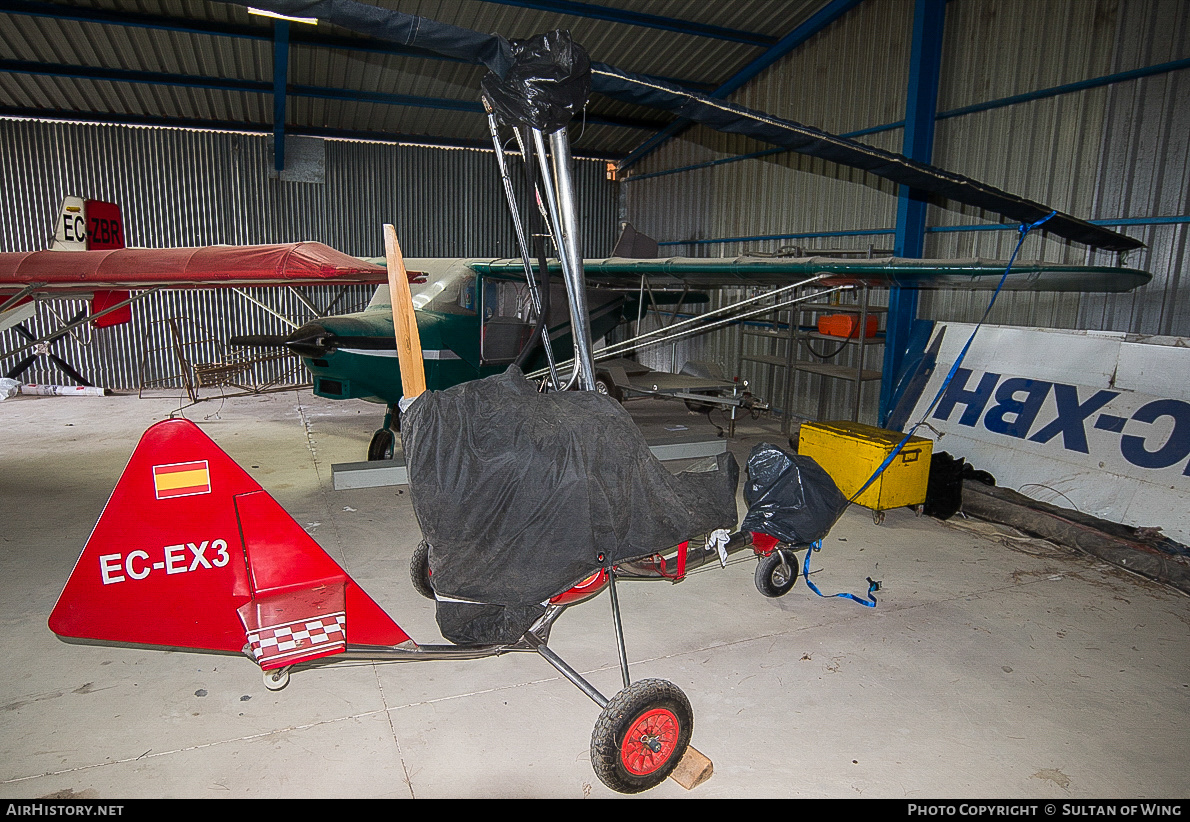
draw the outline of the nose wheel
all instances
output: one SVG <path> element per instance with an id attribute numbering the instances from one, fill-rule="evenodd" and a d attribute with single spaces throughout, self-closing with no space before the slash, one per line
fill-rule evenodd
<path id="1" fill-rule="evenodd" d="M 755 572 L 754 581 L 759 592 L 766 597 L 773 598 L 783 596 L 794 586 L 798 575 L 796 557 L 792 551 L 777 548 L 769 556 L 760 558 Z"/>
<path id="2" fill-rule="evenodd" d="M 666 779 L 685 755 L 691 738 L 693 719 L 692 709 L 684 693 L 674 684 L 664 680 L 646 679 L 634 683 L 623 689 L 606 704 L 592 733 L 590 753 L 593 767 L 600 780 L 612 790 L 628 794 L 649 790 Z"/>

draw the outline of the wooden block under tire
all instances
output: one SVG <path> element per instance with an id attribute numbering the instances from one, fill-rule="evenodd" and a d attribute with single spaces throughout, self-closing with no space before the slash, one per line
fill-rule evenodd
<path id="1" fill-rule="evenodd" d="M 691 790 L 709 779 L 713 772 L 713 764 L 710 759 L 696 749 L 691 744 L 670 777 L 687 790 Z"/>

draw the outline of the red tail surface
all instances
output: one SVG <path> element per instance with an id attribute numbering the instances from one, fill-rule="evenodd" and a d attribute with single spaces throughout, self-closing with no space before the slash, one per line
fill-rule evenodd
<path id="1" fill-rule="evenodd" d="M 365 645 L 398 645 L 410 638 L 248 474 L 192 422 L 178 419 L 158 423 L 145 432 L 115 488 L 50 617 L 48 626 L 60 637 L 231 652 L 249 649 L 262 668 L 269 669 L 342 652 L 347 642 Z"/>

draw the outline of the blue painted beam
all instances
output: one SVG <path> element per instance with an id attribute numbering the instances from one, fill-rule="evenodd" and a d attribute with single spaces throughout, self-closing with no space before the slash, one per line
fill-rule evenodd
<path id="1" fill-rule="evenodd" d="M 832 1 L 713 91 L 710 96 L 721 99 L 734 92 L 774 63 L 794 50 L 864 0 L 832 0 Z M 625 170 L 691 124 L 686 120 L 677 120 L 633 150 L 619 165 L 620 172 Z"/>
<path id="2" fill-rule="evenodd" d="M 289 20 L 274 20 L 274 43 L 273 84 L 274 110 L 274 163 L 275 169 L 279 175 L 285 169 L 285 132 L 289 37 Z"/>
<path id="3" fill-rule="evenodd" d="M 487 2 L 630 25 L 657 29 L 710 38 L 743 43 L 758 46 L 770 46 L 778 42 L 775 37 L 763 34 L 617 8 L 569 0 L 482 0 Z"/>
<path id="4" fill-rule="evenodd" d="M 906 103 L 905 129 L 902 153 L 911 159 L 926 163 L 931 163 L 943 40 L 946 0 L 915 0 L 909 80 Z M 917 290 L 894 287 L 890 289 L 878 418 L 878 424 L 884 425 L 892 407 L 892 397 L 907 350 L 913 322 L 916 318 L 918 298 Z M 900 186 L 895 246 L 897 257 L 923 257 L 927 202 L 925 194 Z"/>
<path id="5" fill-rule="evenodd" d="M 270 93 L 273 88 L 270 82 L 209 77 L 123 69 L 102 69 L 86 66 L 2 59 L 0 63 L 0 71 L 38 75 L 68 77 L 82 79 L 178 86 L 193 88 Z"/>
<path id="6" fill-rule="evenodd" d="M 0 59 L 0 71 L 103 81 L 165 85 L 239 92 L 253 92 L 265 94 L 277 94 L 272 82 L 244 80 L 122 69 L 98 69 L 93 67 Z M 435 98 L 391 93 L 333 88 L 298 84 L 292 84 L 287 87 L 288 96 L 363 102 L 475 113 L 483 113 L 482 105 L 476 101 L 451 98 Z M 589 125 L 602 125 L 643 130 L 657 127 L 659 121 L 630 118 L 587 115 L 586 120 Z"/>

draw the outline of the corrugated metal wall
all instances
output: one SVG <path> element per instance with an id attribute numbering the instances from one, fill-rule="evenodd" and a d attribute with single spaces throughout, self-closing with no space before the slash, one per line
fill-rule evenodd
<path id="1" fill-rule="evenodd" d="M 1190 71 L 1180 70 L 936 121 L 934 163 L 1088 219 L 1150 219 L 1190 214 Z M 625 215 L 636 227 L 662 241 L 663 255 L 730 256 L 796 243 L 808 249 L 892 247 L 891 231 L 896 225 L 896 187 L 863 174 L 784 153 L 625 182 Z M 938 112 L 1190 57 L 1190 4 L 1175 0 L 958 0 L 948 3 Z M 749 84 L 732 99 L 837 133 L 855 132 L 904 119 L 913 0 L 867 0 Z M 1121 227 L 1150 246 L 1125 262 L 1154 273 L 1153 283 L 1128 295 L 1003 294 L 988 321 L 1009 324 L 1099 329 L 1190 336 L 1190 303 L 1180 277 L 1186 264 L 1186 223 Z M 962 206 L 930 207 L 925 256 L 1008 259 L 1017 238 L 1014 230 L 952 230 L 989 222 L 989 216 Z M 769 148 L 696 128 L 644 159 L 632 172 L 639 177 Z M 815 417 L 823 395 L 827 417 L 850 418 L 851 384 L 798 373 L 791 408 L 796 415 Z M 713 359 L 730 371 L 750 345 L 771 351 L 772 341 L 735 331 L 679 346 L 675 359 Z M 918 316 L 932 319 L 975 322 L 987 307 L 987 292 L 923 292 Z M 1073 244 L 1031 235 L 1018 259 L 1113 264 L 1115 259 Z M 783 395 L 782 369 L 743 360 L 741 376 L 751 379 L 758 394 L 776 399 Z M 885 149 L 901 151 L 901 127 L 857 138 Z M 878 390 L 866 387 L 860 420 L 875 423 Z M 724 239 L 855 231 L 844 236 L 734 241 Z M 654 367 L 669 367 L 670 350 L 641 357 Z M 872 302 L 886 304 L 887 292 L 876 292 Z"/>
<path id="2" fill-rule="evenodd" d="M 114 201 L 122 207 L 129 246 L 155 247 L 319 241 L 356 256 L 383 256 L 382 224 L 395 224 L 406 256 L 517 256 L 512 225 L 492 152 L 290 137 L 286 155 L 296 159 L 280 178 L 273 172 L 271 138 L 254 135 L 166 129 L 0 120 L 0 251 L 23 251 L 47 248 L 63 195 Z M 101 330 L 81 329 L 54 342 L 20 376 L 21 381 L 74 384 L 48 355 L 60 357 L 98 386 L 139 389 L 143 379 L 181 385 L 169 324 L 174 319 L 197 362 L 218 362 L 229 356 L 222 342 L 234 334 L 287 332 L 291 326 L 227 289 L 158 292 L 134 306 L 131 324 Z M 574 173 L 581 202 L 584 253 L 596 257 L 610 254 L 617 228 L 617 191 L 606 179 L 605 162 L 577 160 Z M 244 292 L 298 324 L 314 316 L 287 288 L 254 288 Z M 334 303 L 337 312 L 359 309 L 371 295 L 372 287 L 351 286 L 345 294 L 330 286 L 301 290 L 319 309 Z M 25 328 L 37 336 L 51 333 L 85 306 L 79 301 L 44 302 Z M 304 370 L 285 359 L 258 367 L 253 381 L 304 382 Z M 0 333 L 0 351 L 11 352 L 28 341 L 19 331 Z M 27 350 L 0 360 L 0 373 L 7 374 L 32 352 Z M 520 178 L 519 159 L 512 162 L 514 179 Z"/>
<path id="3" fill-rule="evenodd" d="M 808 249 L 889 249 L 892 237 L 878 233 L 859 233 L 844 237 L 724 241 L 728 239 L 894 228 L 896 217 L 896 187 L 876 177 L 790 152 L 624 183 L 627 218 L 640 230 L 664 242 L 663 255 L 734 257 L 748 252 L 773 253 L 783 246 L 798 245 Z M 749 84 L 732 100 L 835 133 L 845 133 L 896 121 L 903 118 L 912 4 L 871 0 L 858 6 Z M 729 374 L 748 381 L 754 392 L 784 410 L 787 393 L 785 367 L 764 362 L 762 358 L 785 356 L 787 342 L 755 331 L 787 330 L 788 313 L 751 323 L 668 347 L 641 353 L 641 360 L 654 367 L 668 368 L 672 353 L 679 368 L 687 359 L 714 361 Z M 768 145 L 693 128 L 644 159 L 634 173 L 642 175 L 770 149 Z M 851 383 L 796 371 L 789 397 L 792 414 L 816 417 L 823 395 L 832 416 L 851 416 Z M 901 130 L 866 137 L 870 144 L 899 152 Z M 874 416 L 879 392 L 875 384 L 863 387 L 864 417 Z M 836 362 L 854 367 L 857 351 L 848 346 Z M 879 350 L 868 347 L 865 368 L 879 367 Z M 753 293 L 734 290 L 715 296 L 719 303 Z M 887 303 L 886 294 L 875 292 L 872 303 Z"/>

